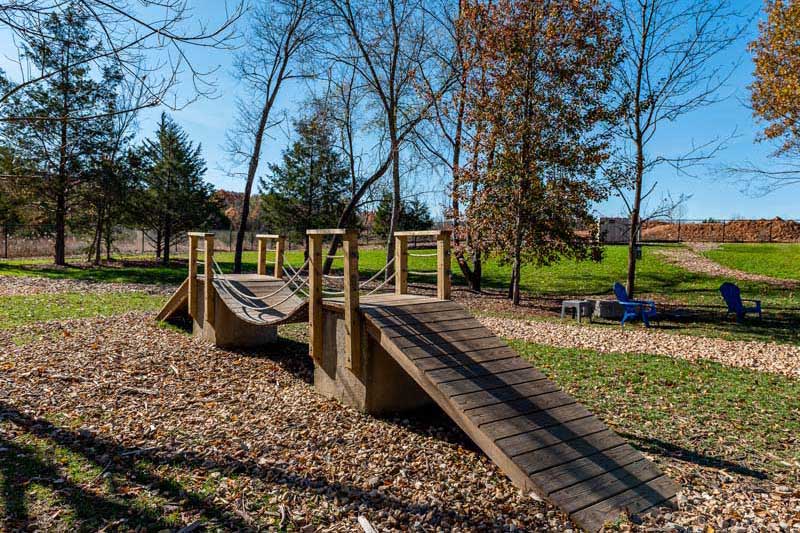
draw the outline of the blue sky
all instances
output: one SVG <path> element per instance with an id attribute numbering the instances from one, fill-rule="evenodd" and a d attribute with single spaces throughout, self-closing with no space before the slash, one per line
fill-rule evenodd
<path id="1" fill-rule="evenodd" d="M 737 136 L 727 144 L 727 148 L 705 167 L 693 169 L 693 177 L 679 175 L 669 167 L 662 167 L 657 178 L 660 191 L 669 191 L 674 197 L 683 193 L 693 195 L 686 205 L 684 216 L 690 218 L 769 217 L 800 218 L 800 186 L 783 189 L 761 198 L 754 198 L 744 194 L 736 180 L 724 176 L 718 169 L 726 165 L 750 161 L 767 166 L 776 164 L 767 157 L 773 148 L 755 142 L 759 129 L 747 106 L 749 95 L 747 88 L 751 81 L 752 64 L 745 48 L 756 32 L 756 21 L 752 20 L 747 36 L 735 48 L 731 48 L 720 61 L 731 64 L 740 63 L 725 90 L 727 97 L 724 101 L 686 116 L 678 122 L 660 128 L 651 148 L 653 152 L 667 155 L 684 153 L 693 143 L 701 143 L 715 137 L 725 137 L 736 131 Z M 201 68 L 218 68 L 215 77 L 219 96 L 212 100 L 199 100 L 185 109 L 170 113 L 186 130 L 195 141 L 202 143 L 209 170 L 207 177 L 216 187 L 241 191 L 244 187 L 243 179 L 227 174 L 230 167 L 224 148 L 226 132 L 234 126 L 236 98 L 240 91 L 231 71 L 232 52 L 205 49 L 189 50 L 192 61 Z M 195 18 L 212 24 L 224 17 L 224 3 L 211 0 L 196 0 Z M 275 129 L 266 142 L 262 170 L 271 162 L 279 161 L 281 151 L 289 142 L 284 132 Z M 290 116 L 299 110 L 301 91 L 295 87 L 285 93 L 278 103 Z M 140 135 L 150 135 L 161 111 L 153 109 L 142 113 Z M 597 211 L 606 215 L 622 214 L 622 203 L 613 199 L 598 206 Z M 760 0 L 740 0 L 736 3 L 743 13 L 756 13 Z M 440 193 L 426 198 L 436 214 L 442 198 Z M 8 54 L 11 47 L 6 38 L 0 44 L 0 51 Z M 0 59 L 0 65 L 8 68 L 7 61 Z"/>

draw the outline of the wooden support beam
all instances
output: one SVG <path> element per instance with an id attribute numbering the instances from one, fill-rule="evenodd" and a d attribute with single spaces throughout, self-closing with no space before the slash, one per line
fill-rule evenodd
<path id="1" fill-rule="evenodd" d="M 189 315 L 193 318 L 195 318 L 197 314 L 197 246 L 199 237 L 195 234 L 189 233 L 189 255 L 188 278 L 188 303 Z"/>
<path id="2" fill-rule="evenodd" d="M 309 237 L 309 273 L 308 277 L 309 289 L 309 321 L 310 355 L 318 364 L 322 362 L 323 341 L 322 274 L 323 269 L 322 248 L 323 233 L 313 233 L 310 229 L 307 233 Z"/>
<path id="3" fill-rule="evenodd" d="M 257 235 L 256 238 L 258 242 L 257 269 L 257 274 L 265 277 L 267 272 L 266 267 L 267 243 L 267 237 L 262 235 Z"/>
<path id="4" fill-rule="evenodd" d="M 437 298 L 441 300 L 448 300 L 451 296 L 451 256 L 450 235 L 450 231 L 440 231 L 437 237 Z"/>
<path id="5" fill-rule="evenodd" d="M 395 293 L 401 295 L 407 293 L 408 273 L 408 238 L 404 233 L 396 232 L 395 237 Z"/>
<path id="6" fill-rule="evenodd" d="M 214 233 L 204 234 L 205 247 L 204 258 L 204 278 L 205 282 L 204 293 L 204 311 L 205 327 L 214 327 L 215 317 L 215 291 L 212 283 L 214 274 L 213 262 L 214 246 Z"/>
<path id="7" fill-rule="evenodd" d="M 307 235 L 345 235 L 348 230 L 335 228 L 333 229 L 317 229 L 307 230 Z"/>
<path id="8" fill-rule="evenodd" d="M 286 246 L 286 240 L 285 236 L 277 236 L 276 241 L 274 265 L 274 269 L 273 276 L 280 279 L 283 275 L 284 258 Z"/>
<path id="9" fill-rule="evenodd" d="M 346 366 L 349 370 L 359 373 L 361 368 L 361 331 L 359 310 L 358 234 L 354 230 L 345 234 L 343 241 L 344 263 L 344 316 L 345 338 L 345 356 Z"/>

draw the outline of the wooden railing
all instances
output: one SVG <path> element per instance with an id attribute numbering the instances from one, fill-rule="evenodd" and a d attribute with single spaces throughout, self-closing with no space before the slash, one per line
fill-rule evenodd
<path id="1" fill-rule="evenodd" d="M 273 277 L 280 279 L 283 275 L 283 270 L 286 240 L 285 235 L 269 234 L 259 234 L 255 236 L 258 244 L 257 269 L 257 275 L 267 275 L 267 260 L 266 260 L 268 249 L 267 244 L 271 241 L 275 242 L 274 250 L 273 273 Z"/>
<path id="2" fill-rule="evenodd" d="M 197 261 L 198 243 L 200 239 L 204 239 L 204 323 L 213 325 L 215 313 L 214 302 L 214 289 L 212 284 L 214 273 L 213 263 L 214 245 L 214 233 L 196 232 L 189 232 L 189 266 L 188 301 L 189 313 L 192 318 L 196 318 L 197 314 Z"/>
<path id="3" fill-rule="evenodd" d="M 408 286 L 408 259 L 409 255 L 408 246 L 408 237 L 436 237 L 437 247 L 436 255 L 437 259 L 437 298 L 443 300 L 451 299 L 451 261 L 450 230 L 426 230 L 424 231 L 403 231 L 395 232 L 395 265 L 396 277 L 395 290 L 396 294 L 407 294 Z"/>

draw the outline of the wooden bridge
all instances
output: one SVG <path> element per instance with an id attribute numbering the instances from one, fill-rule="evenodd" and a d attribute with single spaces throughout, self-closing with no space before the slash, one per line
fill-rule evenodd
<path id="1" fill-rule="evenodd" d="M 353 379 L 344 386 L 349 390 L 354 383 L 367 389 L 366 394 L 392 394 L 385 370 L 378 370 L 382 353 L 446 413 L 520 488 L 537 494 L 567 513 L 573 522 L 591 532 L 624 513 L 641 514 L 663 506 L 674 506 L 678 487 L 663 472 L 572 397 L 483 326 L 462 307 L 450 300 L 450 247 L 448 231 L 396 233 L 396 255 L 386 266 L 394 264 L 394 273 L 383 280 L 383 287 L 394 281 L 391 291 L 362 294 L 368 288 L 359 280 L 357 234 L 341 230 L 309 230 L 310 248 L 306 279 L 291 269 L 282 276 L 282 239 L 277 236 L 259 236 L 258 275 L 212 275 L 213 235 L 190 234 L 190 275 L 181 288 L 193 317 L 199 316 L 200 299 L 203 309 L 213 309 L 216 301 L 243 322 L 261 328 L 309 319 L 310 351 L 316 365 L 315 384 L 324 393 L 331 389 L 319 383 L 328 373 L 334 380 Z M 437 247 L 437 296 L 433 297 L 408 294 L 408 240 L 410 236 L 435 238 Z M 333 234 L 342 238 L 344 253 L 343 289 L 332 293 L 324 287 L 322 239 Z M 274 276 L 266 276 L 266 241 L 277 241 Z M 205 275 L 197 276 L 197 241 L 205 239 Z M 171 300 L 159 316 L 164 318 L 180 306 Z M 263 315 L 251 303 L 266 294 Z M 399 391 L 406 396 L 413 393 L 410 382 Z M 196 294 L 202 281 L 203 298 Z M 294 277 L 296 286 L 286 282 Z M 341 397 L 348 404 L 349 395 Z"/>

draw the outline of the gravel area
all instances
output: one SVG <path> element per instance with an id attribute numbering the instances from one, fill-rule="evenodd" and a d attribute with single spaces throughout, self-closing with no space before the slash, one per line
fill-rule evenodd
<path id="1" fill-rule="evenodd" d="M 24 296 L 47 293 L 85 292 L 94 294 L 103 293 L 128 292 L 140 292 L 148 294 L 171 294 L 176 287 L 151 284 L 117 283 L 98 282 L 69 279 L 52 279 L 43 277 L 11 276 L 0 275 L 0 296 Z"/>
<path id="2" fill-rule="evenodd" d="M 591 326 L 578 324 L 490 317 L 479 317 L 480 322 L 498 335 L 509 338 L 519 339 L 534 343 L 565 348 L 580 348 L 593 350 L 603 353 L 628 353 L 633 351 L 690 360 L 706 359 L 728 365 L 781 374 L 793 377 L 800 377 L 800 346 L 784 344 L 753 341 L 736 341 L 706 337 L 672 334 L 654 329 L 647 329 L 635 326 L 623 328 L 616 326 Z"/>
<path id="3" fill-rule="evenodd" d="M 663 248 L 655 251 L 669 262 L 692 272 L 707 274 L 713 276 L 726 277 L 743 281 L 763 282 L 779 288 L 792 289 L 800 287 L 800 282 L 776 278 L 768 276 L 746 272 L 726 267 L 704 256 L 700 252 L 716 247 L 715 245 L 699 243 L 688 248 L 676 247 Z"/>
<path id="4" fill-rule="evenodd" d="M 99 467 L 109 483 L 72 483 L 66 470 L 39 477 L 37 483 L 55 483 L 66 502 L 74 491 L 116 504 L 114 513 L 104 513 L 98 505 L 91 519 L 115 530 L 129 530 L 137 499 L 153 497 L 155 513 L 178 515 L 180 524 L 191 527 L 204 520 L 214 529 L 234 530 L 359 531 L 359 516 L 381 531 L 572 531 L 561 512 L 518 491 L 477 448 L 441 413 L 428 411 L 387 419 L 371 418 L 315 394 L 302 327 L 282 331 L 296 338 L 261 352 L 228 352 L 151 322 L 152 314 L 130 314 L 119 317 L 45 323 L 0 333 L 0 463 L 8 460 L 9 446 L 32 434 L 66 447 Z M 642 531 L 800 531 L 800 491 L 779 481 L 712 468 L 668 456 L 648 454 L 684 487 L 679 511 L 648 518 L 641 524 L 623 523 L 619 529 Z M 64 529 L 59 507 L 28 518 L 27 525 L 40 530 Z M 0 519 L 0 529 L 19 528 L 18 517 L 5 513 Z M 159 530 L 159 521 L 147 528 Z"/>

